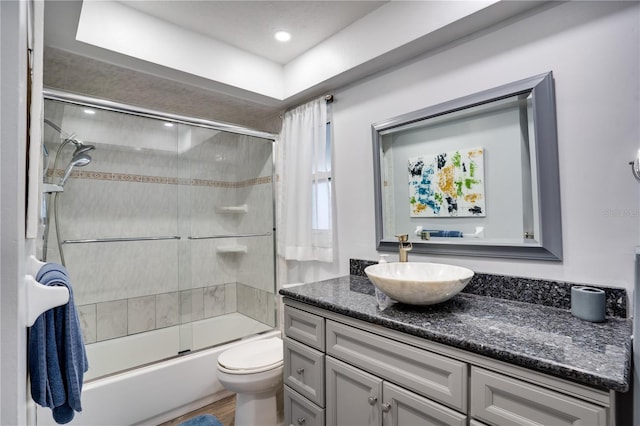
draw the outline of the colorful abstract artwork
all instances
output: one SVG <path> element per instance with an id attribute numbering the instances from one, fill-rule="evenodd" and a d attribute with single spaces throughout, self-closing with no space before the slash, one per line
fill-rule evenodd
<path id="1" fill-rule="evenodd" d="M 485 216 L 484 157 L 484 148 L 473 148 L 412 158 L 408 160 L 410 217 L 456 217 Z"/>

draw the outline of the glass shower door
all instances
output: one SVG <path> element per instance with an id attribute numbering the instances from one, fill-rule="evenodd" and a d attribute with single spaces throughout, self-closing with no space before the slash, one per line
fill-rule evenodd
<path id="1" fill-rule="evenodd" d="M 60 177 L 78 155 L 91 155 L 92 161 L 82 167 L 74 167 L 60 191 L 45 195 L 49 200 L 47 211 L 49 221 L 46 260 L 62 263 L 62 252 L 71 278 L 91 368 L 85 377 L 90 379 L 173 356 L 179 351 L 178 283 L 178 186 L 175 182 L 178 170 L 177 129 L 160 120 L 48 99 L 45 103 L 45 119 L 64 130 L 62 136 L 52 125 L 46 125 L 44 143 L 49 157 L 46 181 L 54 185 L 62 182 Z M 77 154 L 73 142 L 60 147 L 70 136 L 96 148 L 84 154 Z"/>
<path id="2" fill-rule="evenodd" d="M 183 350 L 195 350 L 230 341 L 271 329 L 276 325 L 273 214 L 273 141 L 194 126 L 180 125 L 180 140 L 185 142 L 180 153 L 180 168 L 189 171 L 190 185 L 180 185 L 180 228 L 185 238 L 180 242 L 181 286 L 184 296 L 181 302 L 183 318 L 190 320 L 182 326 Z"/>
<path id="3" fill-rule="evenodd" d="M 48 163 L 46 183 L 56 186 L 78 154 L 70 142 L 59 149 L 71 132 L 78 139 L 96 147 L 89 152 L 92 161 L 71 167 L 68 179 L 60 192 L 47 194 L 49 216 L 46 261 L 61 262 L 57 234 L 71 279 L 90 364 L 85 380 L 90 380 L 273 329 L 276 324 L 273 211 L 273 141 L 219 130 L 146 113 L 142 115 L 90 104 L 79 104 L 47 99 L 45 103 L 45 119 L 55 124 L 45 127 L 44 141 Z M 65 131 L 63 137 L 53 126 Z M 58 210 L 53 208 L 57 197 Z"/>

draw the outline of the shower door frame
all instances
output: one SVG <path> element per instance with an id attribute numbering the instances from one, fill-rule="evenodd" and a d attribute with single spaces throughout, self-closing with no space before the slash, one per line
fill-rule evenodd
<path id="1" fill-rule="evenodd" d="M 201 127 L 209 128 L 213 130 L 223 131 L 275 141 L 277 135 L 272 133 L 264 132 L 233 124 L 185 116 L 147 108 L 134 106 L 116 102 L 88 96 L 69 93 L 53 89 L 46 88 L 42 90 L 44 99 L 53 100 L 85 106 L 93 106 L 112 111 L 114 112 L 127 113 L 144 117 L 163 120 L 166 119 L 188 125 L 193 125 Z"/>

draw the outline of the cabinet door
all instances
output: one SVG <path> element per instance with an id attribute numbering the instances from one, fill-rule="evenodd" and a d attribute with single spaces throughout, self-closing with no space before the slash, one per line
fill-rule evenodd
<path id="1" fill-rule="evenodd" d="M 326 375 L 326 426 L 381 426 L 381 413 L 382 383 L 381 379 L 330 357 L 326 357 L 325 365 Z"/>
<path id="2" fill-rule="evenodd" d="M 384 381 L 383 388 L 383 401 L 382 406 L 384 426 L 413 426 L 417 425 L 426 426 L 464 426 L 467 422 L 466 416 L 407 390 L 390 383 Z"/>

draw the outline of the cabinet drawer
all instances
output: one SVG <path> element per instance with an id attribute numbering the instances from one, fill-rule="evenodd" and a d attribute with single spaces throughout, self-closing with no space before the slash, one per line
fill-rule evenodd
<path id="1" fill-rule="evenodd" d="M 284 312 L 284 329 L 286 336 L 299 341 L 320 351 L 324 351 L 325 347 L 325 341 L 324 318 L 318 316 L 289 306 L 285 305 Z"/>
<path id="2" fill-rule="evenodd" d="M 475 418 L 492 425 L 536 425 L 540 424 L 557 426 L 566 425 L 576 425 L 603 426 L 607 424 L 607 409 L 548 389 L 493 372 L 476 367 L 472 367 L 471 374 L 471 392 L 473 396 L 471 404 L 471 415 Z"/>
<path id="3" fill-rule="evenodd" d="M 467 364 L 389 339 L 332 321 L 326 320 L 327 334 L 327 354 L 343 360 L 387 380 L 400 384 L 404 387 L 463 413 L 467 413 Z"/>
<path id="4" fill-rule="evenodd" d="M 325 418 L 324 409 L 323 409 L 312 403 L 298 393 L 287 386 L 285 386 L 284 395 L 284 421 L 286 426 L 325 426 Z"/>
<path id="5" fill-rule="evenodd" d="M 325 400 L 324 377 L 324 354 L 291 339 L 285 337 L 284 346 L 284 383 L 308 399 L 323 408 Z"/>

